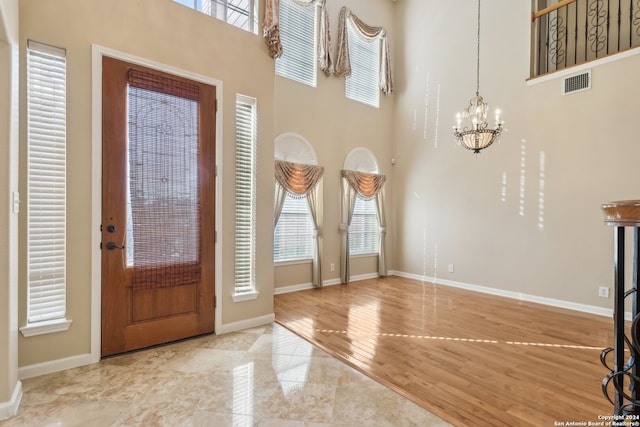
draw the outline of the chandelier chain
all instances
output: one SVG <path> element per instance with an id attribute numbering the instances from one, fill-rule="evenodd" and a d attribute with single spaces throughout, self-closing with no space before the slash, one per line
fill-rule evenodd
<path id="1" fill-rule="evenodd" d="M 478 0 L 477 26 L 477 69 L 476 67 L 477 75 L 477 85 L 476 96 L 480 95 L 479 94 L 480 78 L 480 22 L 480 0 Z"/>

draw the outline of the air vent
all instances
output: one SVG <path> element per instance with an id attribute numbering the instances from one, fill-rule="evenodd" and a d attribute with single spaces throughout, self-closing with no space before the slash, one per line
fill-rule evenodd
<path id="1" fill-rule="evenodd" d="M 563 79 L 562 95 L 583 91 L 591 89 L 591 70 L 587 71 L 582 73 L 567 77 Z"/>

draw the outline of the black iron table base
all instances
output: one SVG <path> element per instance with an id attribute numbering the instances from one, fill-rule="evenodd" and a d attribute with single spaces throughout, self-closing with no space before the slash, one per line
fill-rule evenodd
<path id="1" fill-rule="evenodd" d="M 640 416 L 640 380 L 637 361 L 640 357 L 640 317 L 638 313 L 638 284 L 640 276 L 640 200 L 625 201 L 608 203 L 602 206 L 605 216 L 605 223 L 614 227 L 614 305 L 613 310 L 614 338 L 613 347 L 606 348 L 601 352 L 600 359 L 602 364 L 609 372 L 602 381 L 602 390 L 605 397 L 612 403 L 615 415 L 623 417 L 627 416 L 637 420 L 636 416 Z M 626 227 L 633 228 L 633 266 L 631 286 L 627 287 L 625 283 L 625 243 Z M 631 310 L 631 326 L 628 331 L 625 324 L 625 311 L 628 306 Z"/>

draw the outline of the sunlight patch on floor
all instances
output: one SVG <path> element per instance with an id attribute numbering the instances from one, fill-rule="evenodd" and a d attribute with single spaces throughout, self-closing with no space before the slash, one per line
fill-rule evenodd
<path id="1" fill-rule="evenodd" d="M 484 339 L 479 339 L 456 337 L 420 335 L 404 334 L 384 333 L 374 332 L 376 333 L 346 331 L 342 330 L 318 329 L 314 329 L 317 333 L 340 334 L 348 334 L 352 337 L 393 337 L 417 339 L 424 339 L 444 341 L 479 343 L 501 344 L 527 346 L 542 347 L 569 348 L 574 349 L 601 350 L 603 349 L 600 347 L 579 345 L 567 344 L 538 343 L 530 342 L 508 341 L 504 341 Z"/>

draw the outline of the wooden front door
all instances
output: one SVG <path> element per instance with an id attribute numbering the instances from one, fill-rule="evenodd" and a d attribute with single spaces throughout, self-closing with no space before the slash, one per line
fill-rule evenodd
<path id="1" fill-rule="evenodd" d="M 215 147 L 216 92 L 215 87 L 110 58 L 103 57 L 102 99 L 102 257 L 102 355 L 106 356 L 214 331 Z"/>

